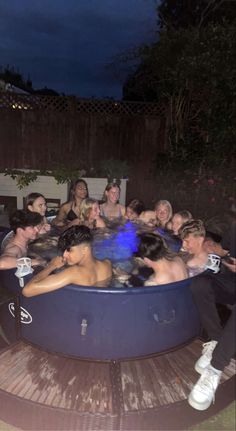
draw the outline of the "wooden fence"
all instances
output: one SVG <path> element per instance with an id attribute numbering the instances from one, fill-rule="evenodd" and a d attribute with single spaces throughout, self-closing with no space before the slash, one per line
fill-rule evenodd
<path id="1" fill-rule="evenodd" d="M 74 97 L 21 95 L 10 93 L 0 92 L 0 169 L 10 168 L 37 169 L 51 169 L 59 165 L 67 167 L 88 168 L 95 166 L 100 162 L 111 158 L 126 161 L 131 167 L 131 173 L 128 188 L 128 198 L 138 194 L 137 189 L 141 192 L 141 197 L 147 201 L 152 200 L 152 196 L 149 185 L 147 190 L 143 190 L 144 178 L 150 179 L 150 174 L 152 166 L 158 152 L 165 152 L 168 144 L 167 137 L 167 122 L 166 107 L 152 103 L 118 102 L 111 100 L 87 100 Z"/>

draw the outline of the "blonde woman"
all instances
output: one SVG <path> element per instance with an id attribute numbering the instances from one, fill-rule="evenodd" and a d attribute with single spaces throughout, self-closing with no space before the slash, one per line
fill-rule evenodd
<path id="1" fill-rule="evenodd" d="M 173 215 L 173 212 L 172 207 L 169 201 L 167 200 L 160 200 L 156 202 L 154 212 L 155 210 L 156 222 L 156 226 L 166 229 L 168 223 L 171 219 Z"/>
<path id="2" fill-rule="evenodd" d="M 79 213 L 80 224 L 85 225 L 91 229 L 99 228 L 103 228 L 107 226 L 106 225 L 104 221 L 100 216 L 100 210 L 99 205 L 97 200 L 91 198 L 87 198 L 82 201 L 82 202 L 80 206 L 80 215 Z"/>

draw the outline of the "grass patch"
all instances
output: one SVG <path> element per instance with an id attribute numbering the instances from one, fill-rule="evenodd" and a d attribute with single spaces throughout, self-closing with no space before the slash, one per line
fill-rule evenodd
<path id="1" fill-rule="evenodd" d="M 219 431 L 224 431 L 226 430 L 231 431 L 235 431 L 236 427 L 236 421 L 235 417 L 236 407 L 236 403 L 234 400 L 229 406 L 213 417 L 191 428 L 190 429 L 190 430 L 195 431 L 212 431 L 210 430 Z"/>

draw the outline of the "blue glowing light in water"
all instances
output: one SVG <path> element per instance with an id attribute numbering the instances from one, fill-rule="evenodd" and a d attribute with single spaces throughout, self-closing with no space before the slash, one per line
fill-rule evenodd
<path id="1" fill-rule="evenodd" d="M 95 256 L 100 259 L 110 259 L 113 263 L 121 261 L 128 260 L 133 256 L 133 253 L 137 251 L 138 241 L 136 231 L 136 227 L 132 222 L 127 222 L 126 224 L 117 228 L 116 232 L 111 233 L 108 238 L 94 238 L 93 247 L 93 252 Z"/>

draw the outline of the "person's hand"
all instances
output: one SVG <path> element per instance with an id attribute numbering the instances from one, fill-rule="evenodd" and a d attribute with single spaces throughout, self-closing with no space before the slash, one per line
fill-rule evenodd
<path id="1" fill-rule="evenodd" d="M 47 223 L 44 223 L 38 226 L 38 235 L 43 235 L 49 232 L 51 228 L 51 225 Z"/>
<path id="2" fill-rule="evenodd" d="M 51 225 L 49 223 L 45 223 L 43 226 L 43 227 L 45 231 L 45 232 L 49 232 L 51 229 Z"/>
<path id="3" fill-rule="evenodd" d="M 31 260 L 31 265 L 34 266 L 40 266 L 45 267 L 47 263 L 47 261 L 45 259 L 38 257 Z"/>
<path id="4" fill-rule="evenodd" d="M 229 270 L 235 273 L 236 273 L 236 258 L 230 257 L 231 261 L 230 263 L 227 261 L 223 259 L 222 262 L 222 264 L 226 266 Z"/>
<path id="5" fill-rule="evenodd" d="M 64 256 L 57 256 L 55 257 L 49 262 L 48 266 L 52 267 L 53 269 L 57 269 L 61 268 L 65 265 L 65 261 L 63 257 Z"/>

